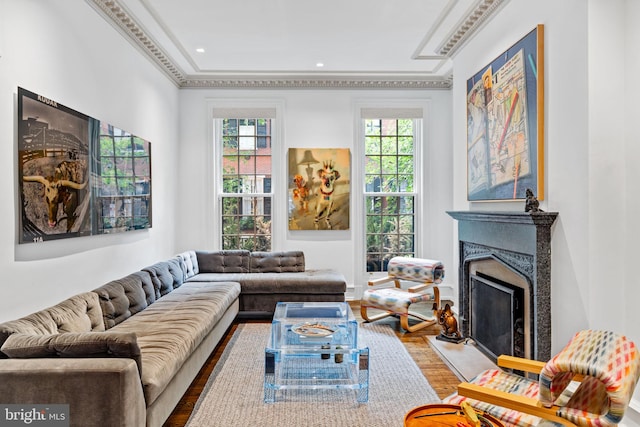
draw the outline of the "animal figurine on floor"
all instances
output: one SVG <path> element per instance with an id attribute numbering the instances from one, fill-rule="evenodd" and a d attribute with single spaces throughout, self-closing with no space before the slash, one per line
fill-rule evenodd
<path id="1" fill-rule="evenodd" d="M 525 212 L 529 212 L 533 213 L 538 212 L 544 212 L 543 210 L 539 208 L 539 202 L 538 200 L 531 189 L 527 188 L 526 190 L 525 211 Z"/>
<path id="2" fill-rule="evenodd" d="M 293 190 L 293 199 L 299 202 L 301 212 L 307 212 L 309 203 L 310 193 L 307 184 L 302 175 L 298 174 L 294 176 L 293 181 L 296 187 Z"/>
<path id="3" fill-rule="evenodd" d="M 446 303 L 444 307 L 436 310 L 436 316 L 438 320 L 438 324 L 442 326 L 442 330 L 439 336 L 435 337 L 442 340 L 453 342 L 459 342 L 463 340 L 463 338 L 460 333 L 458 329 L 458 324 L 450 305 L 451 304 Z"/>
<path id="4" fill-rule="evenodd" d="M 318 170 L 317 174 L 320 179 L 320 185 L 318 191 L 318 195 L 316 207 L 316 214 L 314 220 L 315 228 L 319 229 L 319 220 L 324 219 L 327 229 L 331 229 L 330 217 L 333 211 L 334 202 L 332 197 L 335 190 L 335 183 L 340 177 L 340 173 L 334 169 L 334 165 L 333 161 L 323 161 L 323 168 Z"/>

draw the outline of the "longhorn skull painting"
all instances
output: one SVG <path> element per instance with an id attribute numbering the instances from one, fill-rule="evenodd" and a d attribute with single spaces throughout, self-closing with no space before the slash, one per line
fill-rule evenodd
<path id="1" fill-rule="evenodd" d="M 17 138 L 17 158 L 18 182 L 21 205 L 19 232 L 19 243 L 43 242 L 49 240 L 101 234 L 110 234 L 151 228 L 151 142 L 118 127 L 83 114 L 52 100 L 19 87 L 18 91 Z"/>
<path id="2" fill-rule="evenodd" d="M 22 90 L 18 121 L 18 164 L 20 176 L 19 185 L 21 190 L 22 212 L 21 218 L 22 226 L 20 237 L 21 242 L 34 242 L 90 234 L 91 230 L 89 171 L 88 164 L 89 158 L 90 118 L 44 97 Z"/>
<path id="3" fill-rule="evenodd" d="M 289 230 L 349 230 L 350 176 L 350 154 L 348 149 L 302 149 L 290 148 L 288 160 L 289 168 Z"/>

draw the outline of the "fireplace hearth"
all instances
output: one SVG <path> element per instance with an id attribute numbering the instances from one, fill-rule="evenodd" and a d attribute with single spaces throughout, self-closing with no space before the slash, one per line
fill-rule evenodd
<path id="1" fill-rule="evenodd" d="M 492 347 L 497 350 L 484 351 L 490 355 L 495 351 L 502 351 L 503 346 L 514 349 L 511 354 L 538 360 L 548 360 L 551 356 L 551 244 L 551 227 L 559 213 L 540 212 L 536 213 L 472 211 L 449 211 L 449 215 L 458 221 L 459 255 L 459 322 L 462 335 L 473 339 L 482 347 Z M 483 318 L 474 320 L 474 316 L 491 316 L 490 310 L 482 310 L 472 304 L 472 286 L 478 286 L 478 278 L 499 284 L 486 292 L 502 299 L 501 305 L 521 306 L 508 315 L 500 315 L 507 324 L 497 326 L 493 325 L 494 320 Z M 505 293 L 516 296 L 507 300 Z M 504 333 L 514 330 L 507 338 Z M 521 302 L 517 301 L 517 295 L 521 295 Z M 481 342 L 488 339 L 493 342 Z M 494 327 L 495 331 L 487 330 Z"/>

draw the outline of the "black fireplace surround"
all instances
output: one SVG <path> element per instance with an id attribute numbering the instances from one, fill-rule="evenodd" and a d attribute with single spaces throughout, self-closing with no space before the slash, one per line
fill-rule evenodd
<path id="1" fill-rule="evenodd" d="M 551 356 L 551 227 L 558 215 L 556 212 L 539 212 L 535 213 L 490 211 L 447 211 L 449 215 L 458 221 L 459 257 L 459 321 L 461 332 L 466 338 L 470 336 L 470 291 L 471 281 L 470 266 L 475 263 L 490 260 L 503 265 L 526 282 L 528 306 L 529 342 L 527 346 L 530 350 L 526 357 L 543 361 L 549 360 Z"/>

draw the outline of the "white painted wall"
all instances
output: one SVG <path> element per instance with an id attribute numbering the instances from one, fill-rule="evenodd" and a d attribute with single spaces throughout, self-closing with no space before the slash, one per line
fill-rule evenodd
<path id="1" fill-rule="evenodd" d="M 83 0 L 1 0 L 0 5 L 0 135 L 1 146 L 0 179 L 5 183 L 4 200 L 0 205 L 0 268 L 3 278 L 0 284 L 0 321 L 10 320 L 54 304 L 81 291 L 88 291 L 174 254 L 175 197 L 178 186 L 173 178 L 178 148 L 178 89 L 172 83 Z M 153 229 L 106 236 L 83 237 L 35 244 L 16 244 L 20 205 L 17 180 L 16 148 L 17 92 L 18 85 L 91 116 L 108 122 L 151 141 L 152 147 Z"/>
<path id="2" fill-rule="evenodd" d="M 638 261 L 640 257 L 640 224 L 638 217 L 640 210 L 640 199 L 637 192 L 640 182 L 640 168 L 637 161 L 640 157 L 640 144 L 638 140 L 637 125 L 640 114 L 640 105 L 637 100 L 640 92 L 636 83 L 640 74 L 640 57 L 637 53 L 637 48 L 640 44 L 640 28 L 637 24 L 640 14 L 640 2 L 633 0 L 620 0 L 622 7 L 622 16 L 618 15 L 618 25 L 624 29 L 623 73 L 609 73 L 607 80 L 598 83 L 604 85 L 611 80 L 616 79 L 624 80 L 622 86 L 615 86 L 624 94 L 622 98 L 622 112 L 619 105 L 612 105 L 612 112 L 622 115 L 624 119 L 624 144 L 622 154 L 611 152 L 608 160 L 618 167 L 622 167 L 624 174 L 624 211 L 618 224 L 622 245 L 612 249 L 612 253 L 621 260 L 623 272 L 621 290 L 615 289 L 616 298 L 605 298 L 605 311 L 616 317 L 616 313 L 622 313 L 621 318 L 625 333 L 638 345 L 640 345 L 640 317 L 638 313 L 638 303 L 640 299 L 640 291 L 638 271 Z M 631 407 L 635 410 L 625 417 L 625 424 L 630 425 L 631 420 L 636 426 L 640 426 L 640 387 L 636 387 Z M 601 61 L 609 57 L 606 46 L 601 46 Z M 603 296 L 603 289 L 607 285 L 601 284 L 598 294 Z M 619 99 L 618 94 L 611 93 L 611 98 Z M 602 123 L 603 128 L 610 129 L 608 123 Z M 612 193 L 622 192 L 614 188 Z M 606 204 L 601 210 L 607 210 Z"/>
<path id="3" fill-rule="evenodd" d="M 635 192 L 640 176 L 636 161 L 640 156 L 634 124 L 638 121 L 637 88 L 635 82 L 640 71 L 637 49 L 640 33 L 635 23 L 640 15 L 640 5 L 634 0 L 603 1 L 599 0 L 542 0 L 536 1 L 512 0 L 454 57 L 453 129 L 454 209 L 522 210 L 523 203 L 470 203 L 466 201 L 466 171 L 465 148 L 466 129 L 465 80 L 539 24 L 545 24 L 545 180 L 546 196 L 541 206 L 544 210 L 560 212 L 552 233 L 552 352 L 558 352 L 577 330 L 588 328 L 613 330 L 625 334 L 636 343 L 640 342 L 640 324 L 637 313 L 637 302 L 640 298 L 637 275 L 639 226 L 636 220 L 639 204 Z M 631 414 L 625 420 L 625 425 L 637 425 L 640 392 L 636 389 Z"/>
<path id="4" fill-rule="evenodd" d="M 422 244 L 419 251 L 423 256 L 442 260 L 450 271 L 454 268 L 452 256 L 453 245 L 451 234 L 453 226 L 444 212 L 450 209 L 452 189 L 450 134 L 451 91 L 296 90 L 269 90 L 259 91 L 194 89 L 180 91 L 181 150 L 179 167 L 181 187 L 179 205 L 189 209 L 180 209 L 177 236 L 178 250 L 193 249 L 217 249 L 214 227 L 219 227 L 219 221 L 211 215 L 213 187 L 212 179 L 211 120 L 208 111 L 211 105 L 233 105 L 235 100 L 241 106 L 273 103 L 281 106 L 282 116 L 278 119 L 282 127 L 278 146 L 274 146 L 274 155 L 280 167 L 276 167 L 273 186 L 275 197 L 272 216 L 280 231 L 274 230 L 273 250 L 304 250 L 307 268 L 334 268 L 344 273 L 350 285 L 358 287 L 364 284 L 364 272 L 355 270 L 361 252 L 360 241 L 355 238 L 355 229 L 363 225 L 357 214 L 362 202 L 361 194 L 352 181 L 351 214 L 351 229 L 330 231 L 287 231 L 287 200 L 281 196 L 287 192 L 286 156 L 288 148 L 316 148 L 331 147 L 350 148 L 352 157 L 352 170 L 358 167 L 357 146 L 358 106 L 371 105 L 379 106 L 422 105 L 426 111 L 422 152 L 427 161 L 423 176 L 429 198 L 424 201 L 423 212 L 427 219 L 426 228 L 421 230 Z"/>

